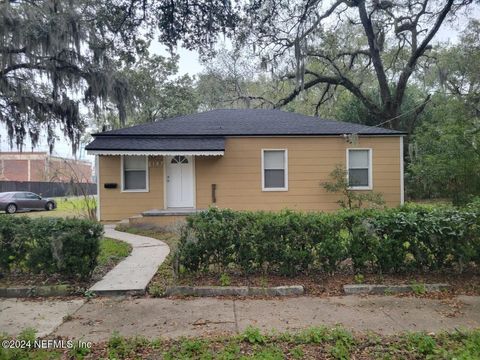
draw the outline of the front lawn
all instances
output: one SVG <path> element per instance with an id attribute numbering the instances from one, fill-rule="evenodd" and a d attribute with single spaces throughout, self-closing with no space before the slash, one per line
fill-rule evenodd
<path id="1" fill-rule="evenodd" d="M 202 338 L 183 338 L 175 340 L 156 339 L 151 341 L 141 337 L 125 338 L 114 333 L 108 342 L 93 343 L 90 349 L 76 348 L 64 351 L 54 350 L 0 349 L 0 359 L 58 359 L 62 358 L 77 359 L 97 359 L 101 358 L 118 359 L 152 358 L 175 359 L 261 359 L 265 360 L 298 359 L 455 359 L 477 359 L 480 352 L 480 330 L 472 331 L 457 331 L 453 333 L 428 334 L 417 332 L 392 336 L 364 335 L 354 334 L 340 327 L 331 328 L 315 327 L 292 333 L 264 334 L 254 327 L 249 327 L 237 336 L 229 336 Z M 36 336 L 30 331 L 26 331 L 17 338 L 33 343 Z M 0 340 L 8 339 L 0 336 Z"/>
<path id="2" fill-rule="evenodd" d="M 97 265 L 93 272 L 90 282 L 91 283 L 98 281 L 108 272 L 131 253 L 132 249 L 131 245 L 125 242 L 109 238 L 102 238 L 100 242 L 100 252 L 97 258 Z"/>
<path id="3" fill-rule="evenodd" d="M 41 217 L 73 217 L 88 218 L 88 213 L 89 209 L 94 209 L 96 205 L 95 197 L 89 197 L 87 200 L 83 197 L 59 197 L 54 199 L 57 204 L 57 208 L 51 211 L 38 211 L 20 212 L 13 215 L 14 216 L 26 216 L 34 218 Z"/>

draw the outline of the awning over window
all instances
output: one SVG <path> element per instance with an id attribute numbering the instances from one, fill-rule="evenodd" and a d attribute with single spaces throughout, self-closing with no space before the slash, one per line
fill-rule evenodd
<path id="1" fill-rule="evenodd" d="M 225 146 L 225 139 L 222 137 L 150 137 L 140 136 L 136 137 L 132 136 L 97 136 L 86 148 L 89 154 L 96 155 L 160 155 L 167 156 L 183 155 L 206 156 L 220 156 L 224 154 Z"/>

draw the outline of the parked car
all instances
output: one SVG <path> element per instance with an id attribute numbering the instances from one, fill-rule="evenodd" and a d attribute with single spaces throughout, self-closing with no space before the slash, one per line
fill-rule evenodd
<path id="1" fill-rule="evenodd" d="M 18 211 L 45 210 L 49 211 L 56 208 L 56 203 L 54 199 L 48 198 L 43 198 L 39 195 L 31 192 L 2 192 L 0 195 L 0 210 L 10 214 L 16 213 Z"/>

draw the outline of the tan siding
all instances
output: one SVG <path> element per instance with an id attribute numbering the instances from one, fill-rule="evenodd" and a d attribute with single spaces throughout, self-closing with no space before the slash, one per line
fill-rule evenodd
<path id="1" fill-rule="evenodd" d="M 196 159 L 197 208 L 205 208 L 211 205 L 211 184 L 217 184 L 217 206 L 236 209 L 267 210 L 279 210 L 285 208 L 308 210 L 333 210 L 338 208 L 338 195 L 327 193 L 320 184 L 329 180 L 329 175 L 336 164 L 346 165 L 346 149 L 357 147 L 373 149 L 373 181 L 374 191 L 383 193 L 388 206 L 397 206 L 400 202 L 400 137 L 361 138 L 354 147 L 340 137 L 322 138 L 286 138 L 229 138 L 226 142 L 225 156 L 212 158 L 204 157 Z M 288 191 L 270 192 L 263 192 L 261 188 L 261 149 L 288 149 Z"/>
<path id="2" fill-rule="evenodd" d="M 226 143 L 225 155 L 221 157 L 195 157 L 196 185 L 196 208 L 207 208 L 211 203 L 211 184 L 217 184 L 217 206 L 238 209 L 263 210 L 280 210 L 286 208 L 309 211 L 320 210 L 329 211 L 338 209 L 338 195 L 325 192 L 321 184 L 329 179 L 329 175 L 336 164 L 346 165 L 346 148 L 373 148 L 373 181 L 374 191 L 383 193 L 388 206 L 397 206 L 400 202 L 400 137 L 370 137 L 360 138 L 358 144 L 352 146 L 340 137 L 311 137 L 255 138 L 227 138 Z M 101 215 L 102 220 L 118 220 L 136 215 L 146 210 L 164 208 L 163 173 L 163 162 L 161 157 L 151 158 L 149 172 L 150 191 L 146 193 L 126 193 L 120 191 L 121 182 L 120 175 L 120 156 L 100 156 L 100 177 Z M 288 148 L 288 191 L 266 192 L 261 191 L 261 149 L 273 149 Z M 103 184 L 109 182 L 118 183 L 118 189 L 104 189 Z"/>
<path id="3" fill-rule="evenodd" d="M 151 209 L 160 209 L 164 207 L 163 194 L 163 163 L 161 157 L 149 157 L 149 192 L 121 192 L 121 165 L 120 156 L 99 156 L 100 180 L 100 207 L 101 220 L 105 221 L 126 219 L 131 216 L 137 215 L 143 211 Z M 117 183 L 117 189 L 104 189 L 104 183 Z"/>

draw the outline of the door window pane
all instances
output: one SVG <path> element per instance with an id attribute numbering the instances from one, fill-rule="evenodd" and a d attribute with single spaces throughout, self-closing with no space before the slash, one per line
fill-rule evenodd
<path id="1" fill-rule="evenodd" d="M 171 161 L 172 164 L 188 164 L 188 159 L 184 156 L 174 156 Z"/>

